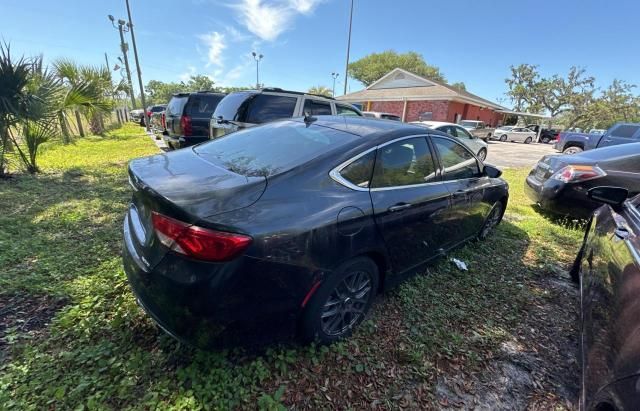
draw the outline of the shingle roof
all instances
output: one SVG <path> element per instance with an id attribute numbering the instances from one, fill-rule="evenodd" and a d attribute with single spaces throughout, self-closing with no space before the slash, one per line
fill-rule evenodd
<path id="1" fill-rule="evenodd" d="M 354 102 L 389 100 L 401 100 L 405 99 L 412 100 L 436 100 L 440 99 L 449 100 L 457 100 L 465 102 L 469 102 L 478 105 L 484 105 L 496 109 L 506 109 L 498 104 L 463 90 L 457 89 L 447 84 L 428 79 L 409 72 L 400 68 L 396 68 L 381 78 L 381 79 L 362 90 L 337 97 L 335 99 Z M 393 73 L 401 73 L 412 76 L 415 79 L 420 80 L 427 85 L 422 86 L 379 88 L 379 86 L 382 82 L 391 77 Z"/>

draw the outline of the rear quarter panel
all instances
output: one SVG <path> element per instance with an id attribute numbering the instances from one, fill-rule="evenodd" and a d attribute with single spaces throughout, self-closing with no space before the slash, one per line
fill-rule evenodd
<path id="1" fill-rule="evenodd" d="M 636 404 L 640 402 L 640 396 L 636 393 L 611 392 L 616 387 L 608 385 L 619 379 L 625 378 L 640 372 L 640 270 L 637 251 L 640 247 L 638 226 L 632 227 L 623 216 L 615 212 L 607 205 L 595 211 L 591 226 L 585 241 L 583 258 L 581 264 L 581 307 L 582 321 L 581 350 L 583 370 L 583 389 L 582 400 L 586 406 L 592 406 L 601 401 L 616 402 L 620 399 L 631 395 L 635 396 Z M 628 240 L 621 239 L 615 235 L 616 228 L 625 225 L 631 230 Z"/>

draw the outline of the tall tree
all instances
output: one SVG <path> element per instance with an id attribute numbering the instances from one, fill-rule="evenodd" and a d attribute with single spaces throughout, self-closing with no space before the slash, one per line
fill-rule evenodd
<path id="1" fill-rule="evenodd" d="M 509 89 L 506 94 L 512 101 L 514 111 L 522 112 L 526 111 L 531 112 L 538 112 L 541 108 L 538 99 L 538 85 L 540 81 L 540 77 L 537 65 L 522 64 L 517 66 L 510 66 L 511 73 L 511 77 L 504 80 Z"/>
<path id="2" fill-rule="evenodd" d="M 201 91 L 210 90 L 208 91 L 214 90 L 214 81 L 206 75 L 191 75 L 186 85 L 190 91 Z"/>
<path id="3" fill-rule="evenodd" d="M 313 94 L 320 95 L 330 97 L 332 96 L 332 90 L 325 86 L 313 86 L 307 91 L 311 94 Z"/>
<path id="4" fill-rule="evenodd" d="M 415 52 L 409 52 L 400 54 L 392 50 L 388 50 L 380 53 L 373 53 L 349 64 L 348 69 L 349 75 L 355 79 L 368 86 L 395 68 L 401 68 L 420 76 L 436 81 L 445 82 L 445 78 L 438 67 L 427 64 L 422 55 Z"/>

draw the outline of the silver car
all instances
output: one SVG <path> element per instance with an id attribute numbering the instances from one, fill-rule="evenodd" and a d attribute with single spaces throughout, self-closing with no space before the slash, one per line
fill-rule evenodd
<path id="1" fill-rule="evenodd" d="M 483 141 L 479 138 L 474 136 L 461 126 L 453 123 L 433 121 L 415 121 L 410 124 L 414 124 L 443 132 L 455 137 L 468 147 L 472 152 L 476 154 L 477 158 L 483 161 L 487 158 L 488 147 L 487 143 Z"/>
<path id="2" fill-rule="evenodd" d="M 498 139 L 503 142 L 510 141 L 515 141 L 522 142 L 528 144 L 534 141 L 537 137 L 536 132 L 524 127 L 516 127 L 507 126 L 496 129 L 494 136 L 495 139 Z"/>

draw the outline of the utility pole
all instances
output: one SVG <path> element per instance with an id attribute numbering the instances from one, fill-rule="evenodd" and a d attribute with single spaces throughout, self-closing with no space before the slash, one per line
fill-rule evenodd
<path id="1" fill-rule="evenodd" d="M 146 105 L 144 89 L 141 74 L 141 69 L 138 56 L 133 26 L 130 7 L 129 4 L 129 0 L 126 0 L 126 4 L 129 22 L 128 21 L 128 25 L 131 35 L 135 60 L 137 69 L 138 79 L 141 97 L 142 107 L 144 111 L 144 114 L 146 130 L 149 131 L 150 129 L 149 124 L 150 120 L 147 116 L 146 109 Z"/>
<path id="2" fill-rule="evenodd" d="M 336 80 L 339 75 L 340 74 L 336 72 L 332 72 L 331 75 L 333 79 L 332 97 L 335 97 L 335 90 Z"/>
<path id="3" fill-rule="evenodd" d="M 253 57 L 256 62 L 256 89 L 260 89 L 259 76 L 259 64 L 260 60 L 264 57 L 262 54 L 257 54 L 255 51 L 251 53 Z"/>
<path id="4" fill-rule="evenodd" d="M 123 55 L 125 66 L 128 82 L 128 86 L 130 93 L 131 100 L 133 109 L 137 108 L 136 107 L 135 100 L 135 96 L 133 90 L 130 69 L 127 56 L 128 46 L 124 40 L 124 27 L 126 23 L 124 20 L 120 19 L 117 22 L 118 26 L 115 25 L 115 18 L 111 15 L 108 16 L 111 21 L 113 26 L 119 30 L 121 44 L 120 44 Z"/>
<path id="5" fill-rule="evenodd" d="M 352 24 L 353 10 L 354 0 L 351 0 L 350 15 L 349 21 L 348 42 L 346 60 L 345 73 L 344 90 L 344 94 L 347 94 L 348 70 L 349 58 L 350 52 L 351 34 L 352 28 Z"/>
<path id="6" fill-rule="evenodd" d="M 111 71 L 108 59 L 107 53 L 106 52 L 104 53 L 105 57 L 106 64 L 107 70 L 110 72 Z"/>

